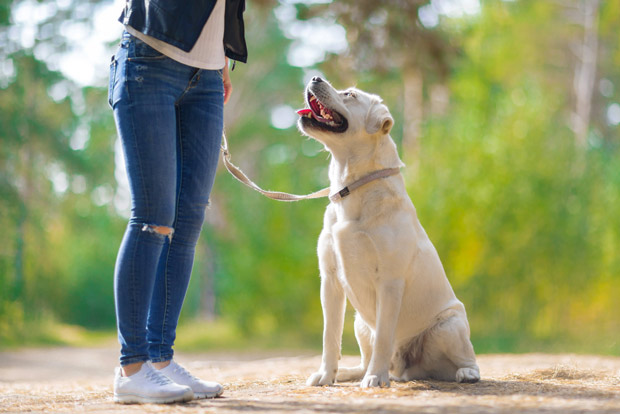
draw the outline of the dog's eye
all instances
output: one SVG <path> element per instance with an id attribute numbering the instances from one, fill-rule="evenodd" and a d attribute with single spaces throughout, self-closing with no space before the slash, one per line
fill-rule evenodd
<path id="1" fill-rule="evenodd" d="M 354 92 L 350 91 L 345 91 L 344 94 L 345 97 L 356 98 L 356 94 Z"/>

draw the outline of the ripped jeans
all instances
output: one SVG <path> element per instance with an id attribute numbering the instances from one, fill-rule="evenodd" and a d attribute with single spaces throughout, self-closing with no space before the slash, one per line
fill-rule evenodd
<path id="1" fill-rule="evenodd" d="M 177 324 L 189 282 L 197 243 L 215 176 L 223 127 L 223 83 L 221 70 L 203 70 L 187 66 L 166 57 L 138 39 L 125 32 L 110 67 L 109 102 L 113 110 L 118 133 L 122 142 L 131 192 L 131 216 L 117 258 L 114 284 L 118 334 L 121 350 L 121 365 L 150 360 L 158 363 L 172 359 Z"/>

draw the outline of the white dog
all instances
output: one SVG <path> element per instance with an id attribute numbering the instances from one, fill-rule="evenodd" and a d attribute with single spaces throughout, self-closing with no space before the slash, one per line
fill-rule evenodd
<path id="1" fill-rule="evenodd" d="M 321 299 L 324 317 L 323 353 L 321 368 L 307 379 L 308 385 L 331 385 L 336 381 L 361 381 L 361 387 L 389 386 L 390 378 L 401 381 L 426 378 L 462 382 L 477 382 L 480 377 L 470 336 L 469 327 L 464 306 L 456 297 L 448 281 L 436 250 L 418 220 L 415 209 L 407 193 L 399 168 L 403 166 L 394 143 L 389 134 L 394 121 L 379 97 L 356 89 L 337 91 L 326 81 L 316 76 L 308 85 L 306 91 L 307 109 L 300 110 L 299 129 L 305 134 L 321 142 L 332 155 L 329 171 L 331 201 L 324 216 L 324 227 L 318 241 L 319 264 L 321 276 Z M 338 368 L 346 302 L 347 298 L 356 310 L 355 333 L 361 352 L 361 365 L 353 368 Z"/>

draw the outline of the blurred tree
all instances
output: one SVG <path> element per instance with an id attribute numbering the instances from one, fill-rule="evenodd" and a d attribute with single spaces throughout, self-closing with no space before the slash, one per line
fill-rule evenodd
<path id="1" fill-rule="evenodd" d="M 547 343 L 579 343 L 586 348 L 615 353 L 619 351 L 615 333 L 620 327 L 620 321 L 611 309 L 613 298 L 620 294 L 620 266 L 608 253 L 616 250 L 620 239 L 613 202 L 620 197 L 617 128 L 600 128 L 595 136 L 607 131 L 609 135 L 577 145 L 569 120 L 573 109 L 571 97 L 574 59 L 570 46 L 584 29 L 565 21 L 565 4 L 554 2 L 485 2 L 480 20 L 462 33 L 464 40 L 463 56 L 456 62 L 449 84 L 452 94 L 449 116 L 438 117 L 427 123 L 423 137 L 424 157 L 410 187 L 420 216 L 437 246 L 455 288 L 468 307 L 474 342 L 484 350 L 523 350 Z M 595 71 L 604 79 L 617 78 L 617 67 L 599 64 Z M 613 37 L 600 36 L 600 46 L 616 57 L 618 46 Z M 617 12 L 613 18 L 608 13 L 603 21 L 619 21 Z"/>
<path id="2" fill-rule="evenodd" d="M 445 101 L 446 88 L 434 86 L 443 84 L 451 68 L 451 62 L 458 50 L 458 44 L 449 35 L 449 30 L 441 30 L 438 26 L 428 27 L 423 25 L 419 16 L 426 11 L 434 14 L 435 18 L 439 19 L 439 14 L 434 8 L 434 3 L 429 0 L 420 0 L 412 1 L 394 0 L 379 2 L 368 0 L 344 0 L 330 3 L 321 8 L 314 6 L 310 8 L 300 5 L 301 16 L 321 14 L 332 16 L 347 29 L 347 39 L 350 48 L 347 54 L 338 59 L 339 70 L 331 70 L 336 73 L 372 73 L 385 81 L 388 73 L 396 73 L 402 101 L 403 113 L 408 114 L 403 119 L 402 147 L 406 155 L 417 156 L 421 127 L 424 118 L 425 98 L 425 83 L 427 93 L 434 102 Z"/>
<path id="3" fill-rule="evenodd" d="M 73 272 L 61 271 L 68 264 L 75 265 L 72 246 L 58 236 L 67 234 L 63 226 L 72 224 L 64 220 L 73 215 L 89 216 L 92 194 L 103 188 L 113 190 L 116 186 L 113 173 L 113 126 L 109 112 L 102 112 L 107 99 L 100 89 L 81 88 L 47 65 L 69 44 L 61 33 L 68 20 L 87 23 L 92 16 L 85 10 L 96 2 L 70 4 L 53 2 L 31 2 L 24 0 L 0 4 L 0 71 L 0 221 L 8 241 L 0 247 L 0 281 L 3 287 L 0 299 L 0 340 L 9 338 L 15 340 L 29 332 L 28 321 L 61 315 L 60 308 L 72 305 L 71 299 L 79 298 L 81 294 L 67 289 L 72 273 L 86 283 L 102 276 L 100 268 L 86 274 L 80 266 L 67 267 Z M 29 27 L 15 24 L 15 13 L 25 13 L 29 7 L 38 12 L 29 16 Z M 81 243 L 100 234 L 83 229 L 78 235 Z M 107 210 L 104 217 L 115 217 L 113 210 Z"/>
<path id="4" fill-rule="evenodd" d="M 572 126 L 576 136 L 576 144 L 583 148 L 587 143 L 587 137 L 590 124 L 591 109 L 596 77 L 596 72 L 598 57 L 598 42 L 599 0 L 583 0 L 575 3 L 571 1 L 566 3 L 575 8 L 578 20 L 583 29 L 582 39 L 575 48 L 576 61 L 573 84 L 575 97 L 575 109 L 572 120 Z"/>
<path id="5" fill-rule="evenodd" d="M 4 206 L 7 234 L 12 234 L 13 243 L 8 244 L 3 259 L 12 265 L 5 266 L 12 280 L 7 279 L 7 286 L 11 286 L 11 300 L 15 300 L 23 295 L 26 282 L 26 258 L 28 247 L 25 240 L 31 236 L 38 234 L 38 243 L 42 238 L 41 230 L 45 215 L 41 210 L 50 205 L 53 194 L 52 184 L 46 178 L 52 173 L 60 174 L 53 178 L 61 179 L 63 173 L 58 170 L 59 163 L 75 164 L 76 160 L 68 146 L 69 133 L 76 122 L 68 100 L 60 103 L 54 102 L 47 94 L 48 88 L 62 79 L 59 75 L 48 71 L 44 65 L 27 54 L 14 55 L 12 60 L 17 74 L 13 82 L 0 92 L 0 123 L 2 127 L 2 146 L 0 152 L 3 173 L 1 202 Z"/>

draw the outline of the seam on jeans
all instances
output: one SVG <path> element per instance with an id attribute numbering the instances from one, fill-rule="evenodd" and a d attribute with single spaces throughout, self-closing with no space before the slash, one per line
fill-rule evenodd
<path id="1" fill-rule="evenodd" d="M 136 128 L 135 121 L 135 117 L 132 112 L 131 119 L 131 125 L 133 137 L 133 146 L 135 151 L 138 164 L 138 170 L 140 177 L 140 184 L 142 188 L 142 192 L 146 199 L 145 205 L 146 211 L 146 218 L 151 217 L 150 209 L 150 205 L 149 201 L 150 197 L 146 189 L 142 166 L 142 161 L 139 150 L 138 146 Z M 133 100 L 129 93 L 128 70 L 127 65 L 124 65 L 125 86 L 127 90 L 127 95 L 130 101 Z"/>
<path id="2" fill-rule="evenodd" d="M 175 105 L 181 104 L 180 103 L 188 92 L 188 91 L 194 87 L 194 79 L 196 79 L 196 84 L 202 75 L 203 70 L 202 69 L 198 69 L 193 75 L 190 79 L 186 87 L 183 91 L 179 97 L 175 102 Z"/>
<path id="3" fill-rule="evenodd" d="M 175 104 L 177 124 L 178 150 L 177 156 L 180 161 L 177 169 L 178 179 L 178 188 L 175 203 L 175 216 L 173 226 L 176 230 L 178 224 L 180 199 L 183 187 L 183 172 L 184 160 L 183 141 L 182 126 L 180 110 L 177 102 Z M 168 322 L 169 314 L 169 283 L 168 264 L 170 256 L 171 245 L 171 241 L 168 249 L 164 271 L 164 275 L 166 299 L 166 304 L 162 326 L 162 343 L 164 338 L 164 332 L 169 324 Z M 161 347 L 160 349 L 160 358 L 161 356 Z M 170 345 L 172 348 L 172 343 Z"/>
<path id="4" fill-rule="evenodd" d="M 162 347 L 166 341 L 165 340 L 165 335 L 167 324 L 169 304 L 169 288 L 168 265 L 170 256 L 170 252 L 172 241 L 173 240 L 169 240 L 165 263 L 163 271 L 164 273 L 164 291 L 165 303 L 162 321 L 160 336 L 160 343 L 158 347 L 158 353 L 160 360 L 162 357 Z"/>
<path id="5" fill-rule="evenodd" d="M 132 146 L 136 155 L 137 168 L 140 179 L 140 186 L 142 187 L 142 191 L 147 200 L 149 199 L 145 185 L 142 165 L 142 161 L 137 140 L 135 117 L 133 113 L 130 116 L 132 139 Z M 132 267 L 131 271 L 132 275 L 132 289 L 133 293 L 132 298 L 133 303 L 132 308 L 133 312 L 133 316 L 132 320 L 135 321 L 137 317 L 136 282 L 136 274 L 135 270 L 136 266 L 136 262 L 135 257 L 139 242 L 142 232 L 137 232 L 136 240 L 134 246 L 134 251 L 132 255 Z M 128 65 L 125 64 L 123 73 L 127 96 L 130 101 L 132 100 L 129 90 L 128 73 Z M 135 339 L 138 337 L 138 331 L 136 326 L 132 326 L 132 333 Z M 145 202 L 146 216 L 150 217 L 149 201 Z M 146 331 L 144 331 L 144 335 L 146 335 Z"/>
<path id="6" fill-rule="evenodd" d="M 137 318 L 137 300 L 136 296 L 137 288 L 135 268 L 136 258 L 136 253 L 138 246 L 141 232 L 137 232 L 137 236 L 136 236 L 131 257 L 131 280 L 132 302 L 132 329 L 131 327 L 132 335 L 132 340 L 134 343 L 138 336 L 138 332 L 137 325 L 135 322 Z M 129 225 L 129 230 L 131 233 L 131 225 Z M 135 359 L 138 356 L 134 356 Z M 135 348 L 133 350 L 135 353 Z"/>
<path id="7" fill-rule="evenodd" d="M 123 367 L 133 363 L 141 362 L 145 362 L 149 360 L 149 358 L 147 357 L 141 356 L 143 357 L 137 356 L 135 357 L 133 357 L 120 362 L 120 365 Z"/>
<path id="8" fill-rule="evenodd" d="M 133 57 L 127 58 L 128 61 L 136 63 L 140 63 L 157 62 L 163 60 L 167 58 L 167 56 L 163 55 L 159 56 L 149 57 Z"/>
<path id="9" fill-rule="evenodd" d="M 176 228 L 178 223 L 179 205 L 180 196 L 183 183 L 183 148 L 181 136 L 181 128 L 180 111 L 177 102 L 175 104 L 177 124 L 177 136 L 179 148 L 177 155 L 181 160 L 179 168 L 177 168 L 178 180 L 178 188 L 175 203 L 175 214 L 173 224 L 173 228 Z M 165 303 L 160 334 L 161 342 L 159 345 L 159 358 L 162 358 L 161 350 L 165 337 L 165 332 L 168 325 L 169 311 L 169 281 L 168 266 L 172 241 L 170 239 L 166 255 L 166 259 L 163 270 L 164 274 Z"/>

